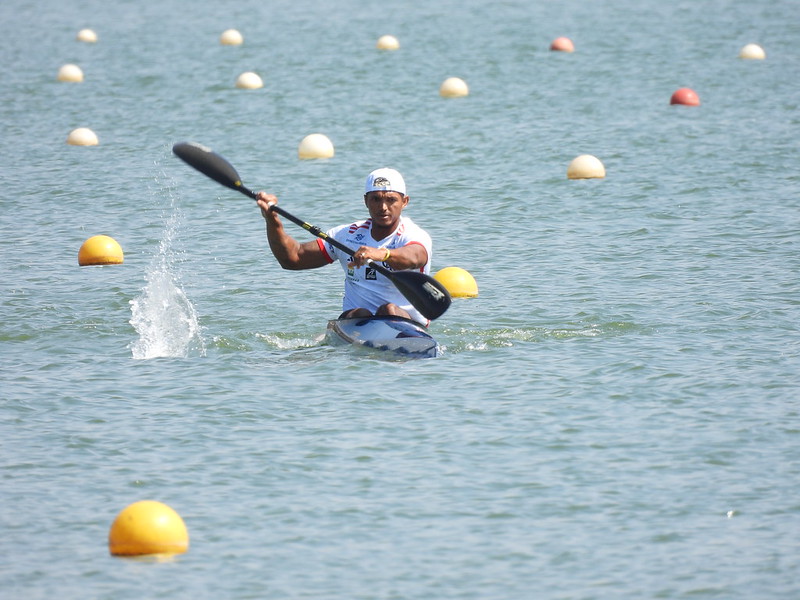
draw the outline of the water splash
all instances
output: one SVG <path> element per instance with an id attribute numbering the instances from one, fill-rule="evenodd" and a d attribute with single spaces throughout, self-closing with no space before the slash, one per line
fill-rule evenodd
<path id="1" fill-rule="evenodd" d="M 176 238 L 180 219 L 180 212 L 172 206 L 172 212 L 167 217 L 163 237 L 159 245 L 159 250 L 148 268 L 145 276 L 146 284 L 139 296 L 130 301 L 132 315 L 130 322 L 140 337 L 131 344 L 133 359 L 147 359 L 161 357 L 186 357 L 194 354 L 205 356 L 205 347 L 197 313 L 193 305 L 182 288 L 175 272 L 173 242 Z"/>

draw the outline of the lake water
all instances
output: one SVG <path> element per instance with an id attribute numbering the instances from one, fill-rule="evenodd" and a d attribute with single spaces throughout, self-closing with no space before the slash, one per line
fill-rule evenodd
<path id="1" fill-rule="evenodd" d="M 7 598 L 641 599 L 646 598 L 796 599 L 800 594 L 800 326 L 800 170 L 800 13 L 797 1 L 411 2 L 375 1 L 105 2 L 90 0 L 37 4 L 7 0 L 1 6 L 0 119 L 4 142 L 0 253 L 0 466 L 0 589 Z M 230 160 L 248 187 L 275 192 L 288 211 L 324 229 L 363 216 L 362 180 L 373 167 L 390 165 L 404 173 L 411 198 L 408 214 L 434 236 L 434 272 L 451 265 L 469 270 L 479 284 L 479 298 L 458 300 L 430 329 L 446 350 L 433 360 L 396 360 L 323 344 L 325 322 L 340 312 L 342 274 L 336 266 L 309 272 L 282 272 L 267 249 L 262 218 L 252 201 L 209 180 L 174 158 L 170 146 L 185 139 L 203 142 Z M 122 508 L 144 498 L 165 502 L 182 516 L 192 537 L 189 552 L 166 562 L 112 558 L 106 545 L 109 527 Z M 126 252 L 123 266 L 80 268 L 76 255 L 85 238 L 112 235 Z M 316 131 L 329 136 L 337 151 L 330 160 L 297 160 L 299 140 Z M 566 167 L 579 154 L 595 154 L 608 171 L 603 180 L 567 180 Z M 471 87 L 466 98 L 441 99 L 438 85 L 455 75 Z M 87 126 L 101 139 L 97 147 L 68 146 L 67 134 Z M 702 98 L 700 107 L 669 106 L 670 95 L 689 86 Z M 57 82 L 56 73 L 65 62 L 81 66 L 84 83 Z M 233 82 L 245 70 L 261 74 L 263 89 L 237 90 Z M 739 60 L 739 48 L 753 41 L 765 47 L 767 60 Z M 218 36 L 230 26 L 243 32 L 243 46 L 221 46 Z M 576 42 L 573 54 L 549 52 L 549 42 L 562 35 Z M 399 38 L 400 50 L 381 53 L 374 44 L 386 32 Z M 96 45 L 74 40 L 84 26 L 98 32 Z M 300 241 L 309 234 L 287 223 Z"/>

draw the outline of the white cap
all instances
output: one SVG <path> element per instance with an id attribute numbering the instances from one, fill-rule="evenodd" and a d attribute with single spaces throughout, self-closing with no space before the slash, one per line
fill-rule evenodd
<path id="1" fill-rule="evenodd" d="M 400 193 L 404 196 L 406 195 L 406 189 L 404 180 L 399 172 L 390 168 L 380 168 L 373 171 L 367 176 L 365 188 L 365 193 L 376 191 L 392 191 Z"/>

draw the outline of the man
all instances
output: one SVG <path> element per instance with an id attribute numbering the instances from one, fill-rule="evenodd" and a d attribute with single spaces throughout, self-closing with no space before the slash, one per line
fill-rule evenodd
<path id="1" fill-rule="evenodd" d="M 294 270 L 317 268 L 338 260 L 345 272 L 345 290 L 341 318 L 365 317 L 373 314 L 399 316 L 412 319 L 427 326 L 430 322 L 414 308 L 386 277 L 379 274 L 366 263 L 371 260 L 391 270 L 417 270 L 429 275 L 432 252 L 432 242 L 430 236 L 409 218 L 402 215 L 409 202 L 404 181 L 400 173 L 393 169 L 382 168 L 371 171 L 366 180 L 364 201 L 369 213 L 368 219 L 335 227 L 327 232 L 328 236 L 355 250 L 353 257 L 321 239 L 300 243 L 286 233 L 278 213 L 269 210 L 271 204 L 277 204 L 277 197 L 261 191 L 257 196 L 257 203 L 266 222 L 267 237 L 271 251 L 283 268 Z"/>

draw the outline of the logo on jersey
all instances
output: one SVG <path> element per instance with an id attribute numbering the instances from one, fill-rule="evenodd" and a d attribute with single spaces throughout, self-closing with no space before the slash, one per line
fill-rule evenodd
<path id="1" fill-rule="evenodd" d="M 377 280 L 377 271 L 373 268 L 371 267 L 367 267 L 365 277 L 366 280 Z"/>

